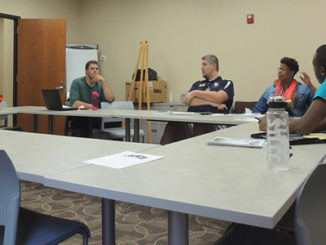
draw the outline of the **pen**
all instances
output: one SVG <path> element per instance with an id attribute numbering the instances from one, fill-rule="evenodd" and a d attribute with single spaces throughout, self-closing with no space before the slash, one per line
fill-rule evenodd
<path id="1" fill-rule="evenodd" d="M 256 119 L 260 122 L 261 119 L 258 117 L 253 117 Z"/>

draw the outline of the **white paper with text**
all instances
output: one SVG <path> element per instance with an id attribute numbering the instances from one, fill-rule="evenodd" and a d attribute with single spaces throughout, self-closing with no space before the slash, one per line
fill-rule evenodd
<path id="1" fill-rule="evenodd" d="M 152 161 L 157 160 L 163 158 L 163 156 L 161 156 L 146 154 L 138 153 L 129 151 L 125 151 L 123 152 L 106 156 L 88 160 L 84 161 L 86 163 L 103 166 L 120 169 Z"/>

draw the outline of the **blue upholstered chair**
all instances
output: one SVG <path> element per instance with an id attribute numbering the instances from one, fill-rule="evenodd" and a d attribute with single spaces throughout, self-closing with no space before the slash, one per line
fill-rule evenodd
<path id="1" fill-rule="evenodd" d="M 5 151 L 0 150 L 0 233 L 0 245 L 53 245 L 63 241 L 78 233 L 83 236 L 83 244 L 87 245 L 90 232 L 87 226 L 79 222 L 50 216 L 39 213 L 22 208 L 20 208 L 20 186 L 15 169 L 11 161 Z"/>
<path id="2" fill-rule="evenodd" d="M 294 234 L 244 225 L 236 224 L 232 225 L 223 236 L 215 245 L 288 245 L 294 244 L 299 245 L 321 245 L 326 244 L 326 233 L 325 229 L 326 225 L 326 164 L 320 164 L 302 186 L 298 195 L 295 205 Z"/>

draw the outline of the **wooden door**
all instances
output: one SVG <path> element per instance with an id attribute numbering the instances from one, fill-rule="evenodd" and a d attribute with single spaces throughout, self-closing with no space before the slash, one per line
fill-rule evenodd
<path id="1" fill-rule="evenodd" d="M 44 106 L 44 102 L 41 89 L 52 89 L 58 87 L 64 87 L 60 90 L 62 102 L 64 101 L 66 93 L 65 88 L 65 58 L 66 36 L 66 19 L 20 19 L 18 26 L 19 30 L 18 35 L 18 71 L 17 94 L 17 102 L 18 106 L 30 105 L 39 106 Z M 24 131 L 33 132 L 33 115 L 18 115 L 17 120 L 18 126 L 23 128 Z M 64 134 L 65 117 L 58 116 L 54 118 L 54 134 Z M 38 127 L 40 133 L 48 133 L 48 116 L 38 116 Z"/>

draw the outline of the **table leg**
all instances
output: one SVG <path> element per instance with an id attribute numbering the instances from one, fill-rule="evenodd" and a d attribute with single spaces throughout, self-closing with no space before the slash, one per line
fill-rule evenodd
<path id="1" fill-rule="evenodd" d="M 125 132 L 126 130 L 125 136 L 125 140 L 128 142 L 132 141 L 129 139 L 131 138 L 130 135 L 130 119 L 128 118 L 125 119 L 125 125 L 126 123 L 125 128 Z"/>
<path id="2" fill-rule="evenodd" d="M 53 115 L 49 115 L 48 118 L 48 130 L 49 134 L 53 134 Z"/>
<path id="3" fill-rule="evenodd" d="M 102 198 L 102 244 L 105 245 L 115 245 L 115 201 L 113 200 Z"/>
<path id="4" fill-rule="evenodd" d="M 38 115 L 36 114 L 33 115 L 34 119 L 34 132 L 37 133 L 38 131 Z"/>
<path id="5" fill-rule="evenodd" d="M 170 211 L 168 213 L 168 244 L 171 245 L 188 245 L 189 240 L 188 229 L 188 214 L 181 213 Z"/>
<path id="6" fill-rule="evenodd" d="M 135 142 L 139 142 L 139 119 L 134 119 L 134 136 L 133 141 Z"/>

